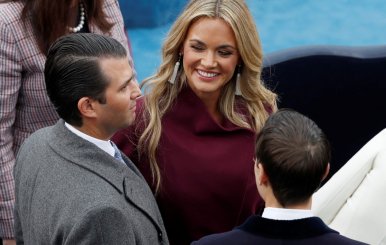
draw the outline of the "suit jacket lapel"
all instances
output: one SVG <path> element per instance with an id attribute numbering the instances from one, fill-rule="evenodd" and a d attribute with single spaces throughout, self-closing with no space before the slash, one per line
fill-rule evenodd
<path id="1" fill-rule="evenodd" d="M 162 233 L 163 231 L 161 228 L 160 224 L 163 224 L 160 214 L 156 205 L 156 202 L 152 193 L 151 194 L 151 198 L 155 201 L 149 202 L 149 195 L 144 195 L 144 193 L 151 192 L 150 188 L 147 186 L 145 186 L 129 177 L 125 177 L 124 182 L 124 193 L 127 199 L 134 205 L 150 218 L 150 219 L 157 228 L 158 232 Z"/>
<path id="2" fill-rule="evenodd" d="M 121 152 L 123 158 L 127 165 L 133 172 L 129 177 L 125 177 L 123 184 L 125 197 L 134 205 L 150 218 L 150 219 L 157 228 L 158 231 L 162 233 L 162 230 L 160 224 L 164 224 L 163 223 L 157 204 L 156 206 L 156 201 L 152 192 L 144 178 L 140 172 L 128 157 Z M 150 197 L 153 201 L 149 202 Z M 147 195 L 144 193 L 150 193 Z M 140 178 L 140 180 L 137 179 Z"/>
<path id="3" fill-rule="evenodd" d="M 121 155 L 124 161 L 129 168 L 135 173 L 143 179 L 145 178 L 143 176 L 138 169 L 130 159 L 122 152 L 121 151 Z"/>
<path id="4" fill-rule="evenodd" d="M 120 194 L 124 194 L 127 200 L 133 204 L 150 218 L 160 232 L 162 221 L 153 194 L 142 175 L 129 158 L 123 155 L 126 166 L 93 144 L 83 139 L 69 131 L 64 125 L 64 121 L 60 119 L 54 127 L 53 131 L 56 136 L 49 139 L 49 145 L 58 155 L 77 165 L 90 171 L 104 179 L 118 190 Z M 149 202 L 149 199 L 154 200 Z"/>

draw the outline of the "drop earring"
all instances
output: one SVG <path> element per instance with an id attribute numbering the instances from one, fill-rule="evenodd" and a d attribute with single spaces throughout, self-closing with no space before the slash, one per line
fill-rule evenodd
<path id="1" fill-rule="evenodd" d="M 174 84 L 176 80 L 178 73 L 181 62 L 182 56 L 181 52 L 179 55 L 178 61 L 175 64 L 175 66 L 172 74 L 169 80 L 168 81 L 169 83 Z"/>
<path id="2" fill-rule="evenodd" d="M 240 87 L 240 83 L 241 69 L 241 65 L 238 65 L 236 79 L 235 91 L 235 95 L 242 96 L 241 90 Z"/>

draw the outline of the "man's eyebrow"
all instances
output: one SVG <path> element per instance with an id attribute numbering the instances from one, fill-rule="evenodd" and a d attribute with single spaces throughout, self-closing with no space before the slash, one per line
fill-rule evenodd
<path id="1" fill-rule="evenodd" d="M 121 85 L 120 88 L 121 89 L 128 85 L 134 78 L 134 74 L 132 74 L 132 76 Z"/>

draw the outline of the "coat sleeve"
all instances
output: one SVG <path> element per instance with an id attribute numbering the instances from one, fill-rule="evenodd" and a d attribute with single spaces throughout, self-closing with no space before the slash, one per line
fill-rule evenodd
<path id="1" fill-rule="evenodd" d="M 21 225 L 19 217 L 18 210 L 15 209 L 14 215 L 15 221 L 15 239 L 17 244 L 19 245 L 23 245 L 24 243 L 23 232 L 21 228 Z"/>
<path id="2" fill-rule="evenodd" d="M 13 146 L 14 141 L 13 130 L 16 114 L 16 105 L 21 84 L 22 68 L 20 64 L 20 54 L 17 46 L 17 42 L 13 34 L 11 24 L 6 23 L 3 18 L 0 18 L 0 181 L 1 185 L 0 192 L 0 237 L 9 239 L 14 237 L 13 218 L 13 211 L 15 195 L 14 192 L 14 183 L 12 171 L 15 161 Z"/>
<path id="3" fill-rule="evenodd" d="M 130 221 L 123 212 L 116 208 L 107 206 L 95 207 L 90 210 L 82 217 L 80 217 L 77 223 L 73 225 L 71 230 L 63 244 L 68 244 L 66 245 L 75 244 L 83 245 L 90 244 L 107 244 L 111 245 L 132 244 L 136 244 L 134 233 Z M 50 244 L 58 244 L 59 240 L 53 240 Z M 60 239 L 59 235 L 58 239 Z"/>

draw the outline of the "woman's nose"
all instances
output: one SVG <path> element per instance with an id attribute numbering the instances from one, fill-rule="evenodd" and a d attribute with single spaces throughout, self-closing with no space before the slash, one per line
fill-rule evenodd
<path id="1" fill-rule="evenodd" d="M 215 54 L 212 52 L 208 52 L 202 57 L 201 62 L 201 63 L 204 67 L 211 68 L 216 66 L 216 61 Z"/>

